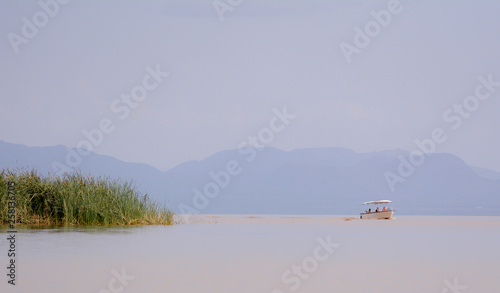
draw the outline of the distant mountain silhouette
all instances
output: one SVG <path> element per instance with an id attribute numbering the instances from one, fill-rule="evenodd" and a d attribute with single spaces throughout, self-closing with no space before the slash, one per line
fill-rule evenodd
<path id="1" fill-rule="evenodd" d="M 178 213 L 183 212 L 251 214 L 257 213 L 272 214 L 358 214 L 362 209 L 361 202 L 380 199 L 392 199 L 398 214 L 468 215 L 500 215 L 500 174 L 484 168 L 473 168 L 454 155 L 443 153 L 429 155 L 421 165 L 414 167 L 413 174 L 407 177 L 400 176 L 401 160 L 408 160 L 408 151 L 396 150 L 367 153 L 358 153 L 342 148 L 315 148 L 284 151 L 273 148 L 266 148 L 262 150 L 253 149 L 221 151 L 201 161 L 190 161 L 164 172 L 145 164 L 125 162 L 112 157 L 91 153 L 83 158 L 76 168 L 82 172 L 135 181 L 138 188 Z M 42 174 L 55 174 L 54 162 L 65 164 L 68 153 L 78 154 L 78 150 L 62 146 L 42 147 L 30 147 L 0 141 L 0 168 L 35 168 Z M 390 171 L 404 180 L 395 184 L 393 193 L 383 175 Z M 165 156 L 176 154 L 161 154 Z"/>

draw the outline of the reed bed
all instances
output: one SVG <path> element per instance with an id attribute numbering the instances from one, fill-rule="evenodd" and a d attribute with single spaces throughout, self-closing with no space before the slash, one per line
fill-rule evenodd
<path id="1" fill-rule="evenodd" d="M 139 192 L 135 188 L 131 183 L 104 177 L 94 177 L 76 172 L 59 177 L 40 176 L 36 170 L 3 170 L 0 174 L 0 224 L 8 224 L 8 182 L 15 182 L 16 206 L 16 223 L 32 225 L 163 225 L 173 225 L 173 213 Z"/>

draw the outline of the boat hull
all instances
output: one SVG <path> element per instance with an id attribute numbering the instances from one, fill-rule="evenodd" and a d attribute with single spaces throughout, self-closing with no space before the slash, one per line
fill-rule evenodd
<path id="1" fill-rule="evenodd" d="M 388 211 L 384 211 L 368 213 L 361 213 L 360 215 L 360 219 L 391 219 L 395 211 L 394 210 L 390 210 Z"/>

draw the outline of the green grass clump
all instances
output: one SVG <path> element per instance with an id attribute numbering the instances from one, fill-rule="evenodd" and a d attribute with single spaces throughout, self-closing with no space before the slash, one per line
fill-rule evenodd
<path id="1" fill-rule="evenodd" d="M 20 170 L 16 171 L 4 170 L 0 172 L 0 224 L 8 224 L 8 182 L 15 182 L 16 206 L 16 223 L 20 224 L 37 225 L 141 225 L 153 224 L 168 225 L 173 224 L 173 213 L 140 193 L 129 183 L 102 177 L 95 178 L 90 175 L 83 175 L 77 172 L 72 174 L 66 174 L 62 177 L 40 177 L 35 170 Z"/>

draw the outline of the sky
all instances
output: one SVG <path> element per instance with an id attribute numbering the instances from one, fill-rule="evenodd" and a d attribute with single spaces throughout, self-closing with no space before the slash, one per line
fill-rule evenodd
<path id="1" fill-rule="evenodd" d="M 430 151 L 454 153 L 470 165 L 500 171 L 499 145 L 500 105 L 500 32 L 500 1 L 323 1 L 227 0 L 205 1 L 41 1 L 0 1 L 0 140 L 32 146 L 66 145 L 72 147 L 87 145 L 96 153 L 109 155 L 125 161 L 146 163 L 164 171 L 186 161 L 202 159 L 220 151 L 250 144 L 252 135 L 262 144 L 285 150 L 322 147 L 345 147 L 361 153 L 394 149 L 418 150 L 420 140 Z M 292 118 L 279 121 L 284 111 Z"/>

